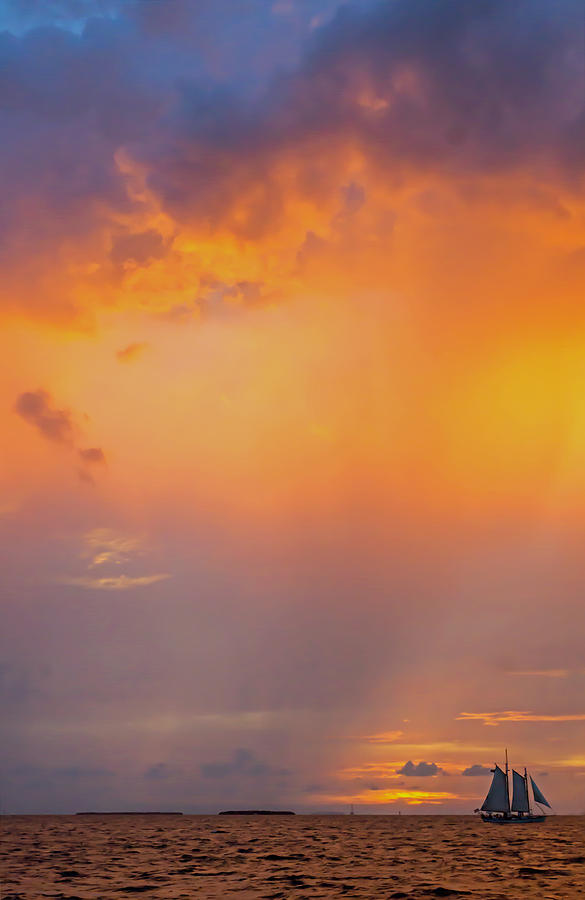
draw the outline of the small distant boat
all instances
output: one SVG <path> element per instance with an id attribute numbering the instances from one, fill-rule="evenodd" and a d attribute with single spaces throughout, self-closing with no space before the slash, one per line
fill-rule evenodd
<path id="1" fill-rule="evenodd" d="M 529 777 L 525 767 L 523 775 L 512 768 L 512 800 L 510 804 L 508 754 L 506 749 L 506 756 L 505 771 L 496 764 L 492 771 L 493 775 L 492 783 L 485 800 L 480 809 L 476 810 L 484 822 L 494 824 L 525 824 L 543 822 L 547 817 L 541 807 L 552 808 L 530 775 Z M 534 802 L 540 809 L 535 811 L 530 802 L 529 781 L 531 786 Z"/>

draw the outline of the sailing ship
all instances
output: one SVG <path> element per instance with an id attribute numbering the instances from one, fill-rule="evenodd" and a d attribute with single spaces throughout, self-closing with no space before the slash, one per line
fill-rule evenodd
<path id="1" fill-rule="evenodd" d="M 545 821 L 546 815 L 541 807 L 552 808 L 530 775 L 529 777 L 525 767 L 523 775 L 512 768 L 512 800 L 510 804 L 508 754 L 506 749 L 506 756 L 505 771 L 496 764 L 492 770 L 493 776 L 492 783 L 484 802 L 479 810 L 481 817 L 484 822 L 496 824 L 525 824 Z M 539 809 L 535 810 L 530 804 L 529 780 L 534 801 Z"/>

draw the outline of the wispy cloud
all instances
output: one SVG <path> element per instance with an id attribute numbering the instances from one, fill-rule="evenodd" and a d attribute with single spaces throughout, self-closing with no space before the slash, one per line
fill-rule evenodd
<path id="1" fill-rule="evenodd" d="M 404 763 L 398 762 L 392 762 L 390 763 L 368 763 L 344 768 L 338 773 L 340 777 L 345 778 L 375 777 L 382 778 L 397 778 L 396 771 L 397 767 Z"/>
<path id="2" fill-rule="evenodd" d="M 570 672 L 566 669 L 528 669 L 526 670 L 510 670 L 507 674 L 518 676 L 536 676 L 552 678 L 566 678 Z"/>
<path id="3" fill-rule="evenodd" d="M 90 589 L 113 591 L 122 591 L 150 585 L 172 577 L 169 572 L 159 572 L 144 574 L 138 573 L 130 574 L 119 571 L 119 567 L 132 563 L 136 565 L 136 558 L 146 556 L 145 542 L 143 537 L 115 531 L 110 528 L 102 527 L 93 529 L 85 533 L 82 539 L 83 547 L 79 558 L 87 560 L 86 571 L 79 575 L 64 575 L 58 579 L 58 583 Z M 94 573 L 96 569 L 100 569 L 100 575 Z"/>
<path id="4" fill-rule="evenodd" d="M 141 357 L 149 346 L 147 342 L 134 342 L 121 349 L 116 352 L 116 356 L 119 362 L 124 363 L 129 363 Z"/>
<path id="5" fill-rule="evenodd" d="M 457 720 L 476 721 L 480 721 L 485 725 L 496 726 L 502 723 L 545 722 L 562 722 L 585 721 L 585 714 L 537 714 L 530 711 L 507 710 L 498 712 L 462 712 L 456 718 Z"/>
<path id="6" fill-rule="evenodd" d="M 408 759 L 413 757 L 438 756 L 445 758 L 458 757 L 469 758 L 470 754 L 483 756 L 487 753 L 491 753 L 492 747 L 486 744 L 471 743 L 464 741 L 442 741 L 435 741 L 405 742 L 399 741 L 392 744 L 392 753 L 396 755 L 399 761 L 393 764 L 402 765 Z"/>
<path id="7" fill-rule="evenodd" d="M 573 768 L 581 768 L 585 769 L 585 754 L 580 756 L 574 756 L 558 761 L 558 765 Z"/>
<path id="8" fill-rule="evenodd" d="M 84 548 L 80 557 L 90 559 L 88 568 L 92 569 L 105 564 L 120 565 L 143 552 L 143 537 L 121 533 L 109 528 L 102 527 L 90 530 L 83 537 Z"/>
<path id="9" fill-rule="evenodd" d="M 132 576 L 124 575 L 96 578 L 85 576 L 64 576 L 57 581 L 62 584 L 81 587 L 88 589 L 93 589 L 113 591 L 127 590 L 142 587 L 148 586 L 171 577 L 170 573 L 157 573 L 152 575 L 140 576 Z"/>
<path id="10" fill-rule="evenodd" d="M 404 736 L 404 732 L 399 730 L 394 730 L 371 735 L 367 735 L 358 739 L 368 743 L 377 744 L 387 744 L 395 742 Z"/>

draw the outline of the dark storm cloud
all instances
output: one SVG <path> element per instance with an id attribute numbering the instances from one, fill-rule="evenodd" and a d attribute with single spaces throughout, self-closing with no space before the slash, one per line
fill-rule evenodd
<path id="1" fill-rule="evenodd" d="M 462 775 L 472 777 L 489 775 L 491 771 L 490 768 L 477 764 L 475 764 L 463 770 Z"/>
<path id="2" fill-rule="evenodd" d="M 113 4 L 107 15 L 103 4 L 61 3 L 42 29 L 0 35 L 1 89 L 0 164 L 3 205 L 0 227 L 6 272 L 4 282 L 5 301 L 27 304 L 46 314 L 73 316 L 78 300 L 74 293 L 33 290 L 29 287 L 58 253 L 82 247 L 101 262 L 103 278 L 130 258 L 141 265 L 166 253 L 161 236 L 152 230 L 111 237 L 122 217 L 140 211 L 145 199 L 128 191 L 128 180 L 117 161 L 120 149 L 145 166 L 149 185 L 175 219 L 229 227 L 240 236 L 255 238 L 269 232 L 284 213 L 283 189 L 270 171 L 285 154 L 298 164 L 297 188 L 317 204 L 323 194 L 340 191 L 331 154 L 340 145 L 358 146 L 370 163 L 393 175 L 403 166 L 462 173 L 522 165 L 554 166 L 569 174 L 583 169 L 583 20 L 581 0 L 476 0 L 398 0 L 373 4 L 349 4 L 309 39 L 305 22 L 304 55 L 290 51 L 284 19 L 259 2 L 233 12 L 234 5 L 186 2 Z M 289 73 L 272 77 L 280 56 L 296 66 Z M 255 188 L 240 215 L 230 217 L 250 186 Z M 258 45 L 259 26 L 276 39 Z M 363 200 L 355 189 L 347 198 L 352 209 Z M 250 59 L 267 63 L 251 76 Z M 330 12 L 336 4 L 309 5 Z"/>
<path id="3" fill-rule="evenodd" d="M 141 204 L 128 196 L 125 177 L 116 163 L 116 150 L 131 141 L 144 140 L 148 129 L 160 110 L 161 96 L 155 84 L 144 84 L 139 66 L 145 64 L 135 44 L 135 35 L 124 21 L 91 20 L 81 35 L 50 26 L 16 37 L 6 32 L 0 36 L 0 66 L 3 72 L 0 90 L 0 188 L 3 198 L 0 229 L 3 284 L 0 292 L 8 303 L 17 303 L 34 313 L 67 318 L 73 316 L 79 301 L 52 280 L 44 281 L 44 272 L 58 264 L 62 254 L 67 257 L 67 265 L 87 258 L 88 251 L 106 265 L 110 248 L 107 232 L 112 228 L 112 216 L 128 215 Z"/>
<path id="4" fill-rule="evenodd" d="M 582 35 L 582 6 L 575 0 L 563 0 L 554 6 L 545 0 L 444 0 L 439 4 L 424 0 L 401 0 L 393 3 L 382 3 L 371 13 L 361 14 L 358 8 L 347 7 L 318 38 L 307 64 L 307 74 L 344 105 L 344 96 L 354 88 L 356 72 L 367 75 L 366 85 L 377 89 L 377 96 L 391 101 L 381 117 L 387 152 L 406 152 L 409 158 L 433 159 L 460 146 L 465 153 L 494 155 L 505 161 L 512 147 L 528 150 L 534 136 L 551 137 L 550 127 L 564 113 L 569 119 L 574 109 L 563 109 L 561 87 L 570 88 L 581 57 L 570 58 Z M 405 75 L 421 76 L 422 82 L 404 80 Z"/>
<path id="5" fill-rule="evenodd" d="M 238 227 L 247 237 L 257 237 L 281 213 L 283 199 L 270 176 L 271 163 L 284 153 L 293 154 L 307 172 L 319 167 L 321 140 L 357 143 L 371 162 L 391 172 L 403 166 L 455 172 L 488 171 L 521 165 L 566 165 L 583 110 L 583 21 L 581 4 L 574 0 L 563 0 L 558 4 L 520 0 L 491 0 L 472 3 L 462 0 L 433 3 L 428 0 L 403 0 L 380 4 L 372 11 L 346 6 L 329 26 L 320 31 L 297 73 L 276 80 L 261 103 L 249 108 L 236 106 L 234 94 L 203 94 L 192 85 L 185 85 L 167 131 L 157 141 L 137 149 L 151 168 L 150 183 L 177 217 L 204 215 L 213 224 L 228 215 L 244 184 L 258 182 L 256 201 Z M 307 193 L 323 190 L 328 180 L 325 167 L 318 178 L 307 180 Z M 578 150 L 572 164 L 582 164 Z"/>
<path id="6" fill-rule="evenodd" d="M 14 409 L 19 416 L 32 425 L 46 438 L 57 443 L 69 444 L 73 441 L 74 427 L 71 411 L 55 408 L 48 392 L 39 389 L 35 391 L 24 392 L 18 396 Z"/>
<path id="7" fill-rule="evenodd" d="M 411 777 L 424 777 L 437 775 L 444 771 L 434 763 L 429 763 L 422 761 L 416 764 L 409 760 L 403 767 L 397 770 L 397 774 L 400 774 Z"/>
<path id="8" fill-rule="evenodd" d="M 282 777 L 290 774 L 287 769 L 274 767 L 260 760 L 250 751 L 244 748 L 239 748 L 234 751 L 232 759 L 223 763 L 219 762 L 205 763 L 200 766 L 201 774 L 207 779 L 221 779 L 236 775 L 241 775 L 259 778 L 275 776 Z"/>
<path id="9" fill-rule="evenodd" d="M 3 185 L 3 207 L 6 226 L 18 223 L 39 254 L 45 241 L 52 244 L 61 232 L 80 235 L 96 226 L 109 210 L 127 211 L 133 206 L 125 189 L 125 181 L 114 160 L 115 151 L 123 146 L 149 144 L 149 132 L 173 136 L 173 125 L 169 113 L 174 104 L 186 104 L 198 112 L 199 127 L 229 143 L 238 119 L 238 102 L 228 89 L 214 86 L 214 77 L 224 82 L 231 66 L 218 73 L 210 55 L 233 66 L 241 55 L 237 83 L 241 87 L 256 62 L 271 55 L 268 49 L 251 51 L 260 25 L 285 37 L 288 28 L 273 17 L 263 0 L 234 8 L 233 0 L 195 3 L 185 0 L 161 3 L 72 1 L 46 5 L 30 2 L 9 4 L 5 24 L 10 27 L 11 16 L 44 26 L 15 34 L 7 30 L 0 34 L 0 63 L 3 73 L 0 89 Z M 112 250 L 116 259 L 124 249 L 117 241 Z M 273 52 L 282 59 L 282 46 Z M 128 248 L 144 253 L 144 246 Z M 50 221 L 48 235 L 42 226 Z"/>

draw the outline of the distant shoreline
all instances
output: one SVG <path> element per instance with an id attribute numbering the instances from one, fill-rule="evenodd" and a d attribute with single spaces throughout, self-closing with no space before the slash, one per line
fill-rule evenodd
<path id="1" fill-rule="evenodd" d="M 262 814 L 262 811 L 226 811 L 218 812 L 168 811 L 112 811 L 100 812 L 96 811 L 78 812 L 20 812 L 0 810 L 0 819 L 19 818 L 64 818 L 76 816 L 179 816 L 207 818 L 219 815 L 232 814 L 242 815 L 249 814 Z M 419 813 L 402 811 L 400 818 L 405 819 L 417 818 L 424 819 L 433 819 L 437 818 L 450 819 L 468 818 L 477 821 L 477 816 L 471 813 L 438 812 L 428 813 Z M 305 817 L 350 817 L 346 811 L 304 811 L 300 813 L 288 812 L 288 814 L 297 815 Z M 353 818 L 365 817 L 374 818 L 398 818 L 397 812 L 356 812 Z M 576 818 L 585 819 L 585 812 L 560 812 L 548 818 L 557 820 L 561 818 Z M 281 811 L 267 811 L 263 814 L 280 815 Z"/>
<path id="2" fill-rule="evenodd" d="M 295 815 L 294 811 L 268 810 L 255 810 L 230 810 L 220 811 L 218 815 Z"/>

